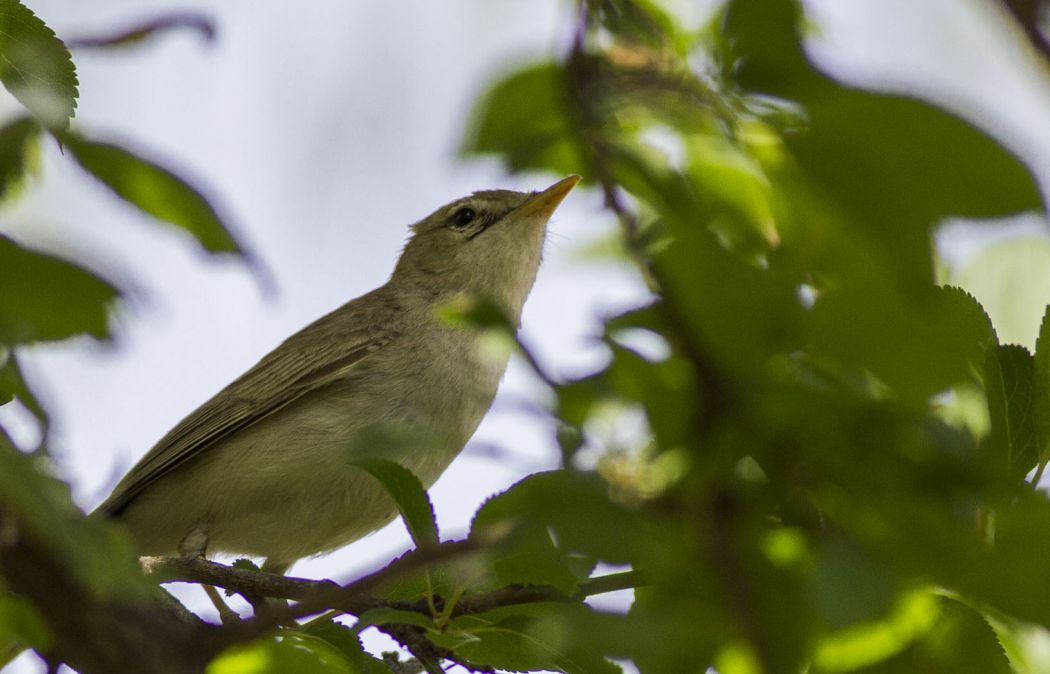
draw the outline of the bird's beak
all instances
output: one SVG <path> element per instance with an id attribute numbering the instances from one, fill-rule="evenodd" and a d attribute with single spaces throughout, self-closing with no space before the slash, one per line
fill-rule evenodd
<path id="1" fill-rule="evenodd" d="M 580 176 L 572 175 L 557 182 L 543 191 L 533 194 L 521 205 L 511 213 L 516 218 L 520 218 L 535 215 L 539 215 L 545 219 L 549 217 L 565 197 L 575 186 L 581 180 Z"/>

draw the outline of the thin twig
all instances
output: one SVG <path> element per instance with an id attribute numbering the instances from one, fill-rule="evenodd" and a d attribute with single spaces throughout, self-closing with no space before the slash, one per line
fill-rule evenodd
<path id="1" fill-rule="evenodd" d="M 68 49 L 105 48 L 124 46 L 138 43 L 147 38 L 162 31 L 187 28 L 194 30 L 208 43 L 214 42 L 216 34 L 214 23 L 207 17 L 199 13 L 182 12 L 162 15 L 105 35 L 68 38 L 64 42 Z"/>

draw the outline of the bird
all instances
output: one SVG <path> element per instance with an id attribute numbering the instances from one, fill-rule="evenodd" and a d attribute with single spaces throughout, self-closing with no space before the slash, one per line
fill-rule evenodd
<path id="1" fill-rule="evenodd" d="M 462 450 L 491 405 L 510 356 L 479 349 L 480 331 L 449 324 L 438 315 L 441 307 L 465 297 L 491 304 L 518 328 L 523 306 L 538 274 L 549 218 L 581 178 L 571 175 L 540 191 L 485 190 L 450 202 L 415 224 L 387 282 L 305 326 L 177 424 L 130 469 L 94 512 L 125 525 L 141 556 L 204 555 L 216 552 L 263 558 L 262 571 L 284 574 L 296 561 L 336 550 L 377 530 L 398 516 L 396 504 L 376 479 L 352 463 L 359 457 L 383 458 L 402 464 L 428 489 Z"/>

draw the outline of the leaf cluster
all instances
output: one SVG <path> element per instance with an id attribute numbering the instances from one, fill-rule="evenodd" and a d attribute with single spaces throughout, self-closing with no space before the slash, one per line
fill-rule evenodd
<path id="1" fill-rule="evenodd" d="M 208 672 L 399 672 L 411 665 L 365 652 L 359 634 L 373 628 L 395 637 L 429 673 L 453 662 L 473 671 L 617 672 L 626 661 L 646 673 L 1035 672 L 1029 638 L 1050 628 L 1050 592 L 1043 581 L 1050 552 L 1050 503 L 1038 482 L 1050 458 L 1050 311 L 1033 350 L 1001 342 L 983 307 L 964 290 L 937 284 L 932 232 L 949 217 L 988 218 L 1047 210 L 1031 170 L 986 132 L 951 112 L 909 96 L 863 90 L 828 76 L 805 53 L 803 7 L 795 0 L 730 0 L 708 24 L 694 30 L 655 0 L 586 0 L 580 3 L 571 47 L 563 58 L 528 65 L 494 83 L 479 99 L 462 149 L 465 155 L 496 155 L 512 171 L 578 173 L 601 194 L 621 229 L 617 255 L 640 270 L 653 289 L 651 302 L 605 320 L 601 337 L 610 354 L 606 367 L 567 382 L 545 372 L 564 468 L 530 476 L 480 506 L 466 541 L 442 543 L 429 501 L 415 477 L 396 464 L 373 460 L 355 465 L 381 482 L 397 503 L 417 549 L 370 576 L 340 587 L 272 578 L 244 568 L 207 577 L 241 594 L 296 598 L 286 613 L 193 632 Z M 58 541 L 76 529 L 85 554 L 127 560 L 118 535 L 77 519 L 56 481 L 37 502 L 15 487 L 43 479 L 41 460 L 0 446 L 0 467 L 21 466 L 17 481 L 0 483 L 0 580 L 20 592 L 0 596 L 0 635 L 69 659 L 66 627 L 9 559 L 57 559 L 56 577 L 92 591 L 81 603 L 87 612 L 116 600 L 124 587 Z M 0 338 L 9 350 L 0 375 L 0 400 L 31 400 L 10 346 L 82 333 L 105 336 L 114 287 L 79 267 L 0 241 L 17 272 L 0 265 Z M 0 134 L 0 177 L 9 186 L 23 173 L 32 139 L 47 133 L 120 197 L 191 232 L 213 250 L 238 250 L 211 209 L 171 173 L 116 147 L 75 134 L 25 103 L 29 115 Z M 603 442 L 601 428 L 630 413 L 645 419 L 644 431 L 614 447 Z M 634 588 L 625 610 L 599 610 L 586 600 L 597 593 Z M 513 333 L 483 306 L 457 319 Z M 49 91 L 75 91 L 54 64 L 46 68 Z M 28 545 L 3 548 L 11 526 Z M 298 626 L 277 625 L 321 613 Z M 19 286 L 44 289 L 31 299 Z"/>

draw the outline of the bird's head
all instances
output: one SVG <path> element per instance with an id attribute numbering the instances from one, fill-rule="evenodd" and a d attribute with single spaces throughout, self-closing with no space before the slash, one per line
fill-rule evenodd
<path id="1" fill-rule="evenodd" d="M 516 320 L 534 282 L 540 261 L 548 220 L 560 202 L 581 179 L 577 176 L 570 176 L 539 192 L 528 193 L 505 190 L 480 191 L 447 204 L 413 226 L 413 234 L 405 247 L 392 277 L 392 282 L 407 283 L 429 289 L 436 297 L 463 293 L 494 302 Z"/>

